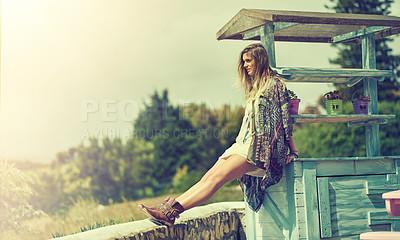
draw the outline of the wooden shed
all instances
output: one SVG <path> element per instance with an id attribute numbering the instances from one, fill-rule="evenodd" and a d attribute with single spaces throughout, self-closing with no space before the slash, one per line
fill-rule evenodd
<path id="1" fill-rule="evenodd" d="M 217 39 L 254 40 L 259 41 L 266 48 L 270 58 L 270 65 L 289 82 L 322 82 L 345 83 L 350 87 L 363 80 L 365 94 L 372 96 L 367 115 L 300 115 L 291 115 L 299 123 L 332 122 L 342 122 L 350 127 L 366 127 L 366 157 L 304 158 L 295 159 L 292 163 L 286 166 L 282 180 L 277 184 L 269 188 L 262 206 L 257 214 L 246 206 L 246 235 L 248 239 L 359 239 L 359 233 L 384 230 L 400 231 L 400 218 L 388 216 L 381 194 L 388 191 L 399 189 L 400 179 L 400 156 L 380 156 L 379 124 L 384 124 L 395 115 L 378 115 L 377 83 L 386 77 L 391 76 L 392 72 L 384 69 L 380 70 L 376 69 L 375 40 L 400 33 L 400 18 L 392 16 L 288 11 L 241 9 L 217 34 Z M 353 43 L 362 45 L 362 69 L 318 69 L 275 66 L 275 41 L 334 43 Z"/>

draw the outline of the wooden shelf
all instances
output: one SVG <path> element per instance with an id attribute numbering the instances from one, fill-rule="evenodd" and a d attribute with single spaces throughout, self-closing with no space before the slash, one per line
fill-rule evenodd
<path id="1" fill-rule="evenodd" d="M 389 77 L 392 75 L 392 71 L 388 70 L 364 69 L 325 69 L 303 68 L 278 67 L 273 69 L 274 71 L 282 76 L 290 82 L 310 82 L 314 83 L 318 82 L 337 83 L 345 83 L 349 87 L 353 86 L 363 79 L 366 78 L 373 78 L 380 81 L 383 81 L 384 77 Z"/>
<path id="2" fill-rule="evenodd" d="M 295 123 L 331 123 L 335 122 L 348 123 L 349 126 L 361 126 L 371 124 L 383 124 L 387 123 L 388 119 L 392 119 L 395 118 L 395 115 L 355 115 L 357 114 L 349 115 L 324 115 L 304 114 L 300 114 L 298 115 L 290 115 L 295 119 Z"/>
<path id="3" fill-rule="evenodd" d="M 373 160 L 377 161 L 382 160 L 400 160 L 400 156 L 374 156 L 370 157 L 333 157 L 313 158 L 297 158 L 292 161 L 309 161 L 313 162 L 318 161 L 360 161 Z"/>

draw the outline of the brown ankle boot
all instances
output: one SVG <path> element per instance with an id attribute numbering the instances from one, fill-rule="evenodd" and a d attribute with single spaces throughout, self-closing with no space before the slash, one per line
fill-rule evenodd
<path id="1" fill-rule="evenodd" d="M 155 207 L 147 207 L 141 204 L 138 205 L 148 216 L 159 221 L 168 226 L 173 226 L 174 224 L 175 218 L 179 218 L 179 214 L 183 212 L 185 210 L 182 205 L 173 198 L 171 197 L 167 197 L 163 202 Z"/>

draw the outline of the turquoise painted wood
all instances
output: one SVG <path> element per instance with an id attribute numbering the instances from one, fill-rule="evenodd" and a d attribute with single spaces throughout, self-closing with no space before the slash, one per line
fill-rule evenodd
<path id="1" fill-rule="evenodd" d="M 257 235 L 256 228 L 257 224 L 255 220 L 255 218 L 256 214 L 250 209 L 247 203 L 245 203 L 245 213 L 246 219 L 245 217 L 246 225 L 250 227 L 246 228 L 246 235 L 247 239 L 256 239 L 256 233 Z"/>
<path id="2" fill-rule="evenodd" d="M 391 231 L 400 231 L 400 221 L 391 221 Z"/>
<path id="3" fill-rule="evenodd" d="M 259 37 L 260 35 L 260 29 L 258 28 L 255 30 L 254 30 L 247 32 L 243 34 L 243 40 L 250 40 L 256 37 Z"/>
<path id="4" fill-rule="evenodd" d="M 370 122 L 376 121 L 380 123 L 384 124 L 387 119 L 391 119 L 395 118 L 395 115 L 380 114 L 368 115 L 359 115 L 355 114 L 343 115 L 327 115 L 305 114 L 299 114 L 297 115 L 291 115 L 291 117 L 295 119 L 296 123 L 312 123 L 335 122 L 340 122 L 347 123 L 355 125 L 362 125 L 373 124 Z"/>
<path id="5" fill-rule="evenodd" d="M 400 157 L 400 156 L 378 156 L 374 157 L 339 157 L 319 158 L 308 158 L 294 159 L 293 162 L 299 164 L 298 166 L 300 167 L 300 165 L 301 162 L 318 161 L 353 161 L 372 160 L 393 160 L 396 164 L 400 164 L 400 163 L 396 162 L 399 161 Z M 302 176 L 300 175 L 295 175 L 298 176 Z"/>
<path id="6" fill-rule="evenodd" d="M 382 124 L 386 124 L 388 121 L 388 119 L 367 119 L 369 120 L 365 120 L 349 122 L 348 125 L 350 127 L 357 127 L 371 125 Z"/>
<path id="7" fill-rule="evenodd" d="M 355 85 L 359 82 L 365 78 L 363 77 L 353 77 L 347 80 L 347 86 L 350 87 L 354 86 Z M 384 81 L 380 79 L 384 79 L 382 78 L 381 78 L 376 80 L 380 81 Z"/>
<path id="8" fill-rule="evenodd" d="M 274 221 L 280 227 L 278 228 L 282 230 L 284 229 L 288 230 L 289 229 L 289 225 L 288 221 L 286 217 L 283 213 L 279 208 L 272 198 L 268 192 L 267 192 L 265 196 L 264 206 L 268 209 L 271 216 Z"/>
<path id="9" fill-rule="evenodd" d="M 317 194 L 316 173 L 315 162 L 303 162 L 303 176 L 304 198 L 305 212 L 306 216 L 307 236 L 308 239 L 315 239 L 319 238 L 319 234 L 318 205 Z"/>
<path id="10" fill-rule="evenodd" d="M 392 75 L 392 71 L 388 70 L 364 69 L 325 69 L 305 68 L 281 67 L 272 68 L 273 70 L 284 77 L 289 82 L 316 82 L 339 83 L 346 83 L 349 87 L 353 86 L 359 82 L 367 77 L 372 78 L 378 81 L 383 81 L 384 77 L 389 77 Z"/>
<path id="11" fill-rule="evenodd" d="M 361 37 L 362 43 L 362 65 L 364 69 L 376 69 L 375 43 L 375 39 L 374 34 L 369 34 Z M 366 152 L 367 156 L 379 156 L 380 154 L 379 124 L 374 124 L 365 126 L 366 138 Z M 367 78 L 364 81 L 364 94 L 370 96 L 371 100 L 369 105 L 368 114 L 378 114 L 378 106 L 377 85 L 377 81 Z"/>
<path id="12" fill-rule="evenodd" d="M 316 75 L 321 77 L 326 76 L 336 77 L 340 77 L 344 76 L 351 77 L 355 76 L 360 77 L 373 77 L 375 78 L 388 77 L 392 76 L 392 71 L 388 70 L 366 69 L 329 69 L 325 68 L 323 69 L 317 68 L 313 68 L 285 67 L 275 67 L 274 70 L 278 73 L 285 76 L 296 75 L 308 75 L 306 76 Z"/>
<path id="13" fill-rule="evenodd" d="M 330 209 L 329 188 L 329 183 L 327 178 L 320 178 L 316 181 L 318 181 L 318 193 L 319 211 L 320 217 L 319 215 L 321 237 L 323 238 L 332 237 L 332 233 L 331 214 Z"/>
<path id="14" fill-rule="evenodd" d="M 291 27 L 300 25 L 299 23 L 287 22 L 281 22 L 274 25 L 274 29 L 275 33 L 277 31 Z"/>
<path id="15" fill-rule="evenodd" d="M 242 39 L 245 40 L 251 40 L 257 38 L 261 36 L 260 29 L 255 29 L 257 30 L 251 30 L 244 33 Z M 298 25 L 299 25 L 298 23 L 282 22 L 280 23 L 276 23 L 278 24 L 273 25 L 273 28 L 274 32 L 277 31 L 291 27 Z"/>
<path id="16" fill-rule="evenodd" d="M 273 24 L 269 24 L 260 27 L 260 37 L 261 43 L 267 51 L 269 59 L 269 63 L 271 67 L 276 67 L 275 47 L 274 34 L 274 26 Z"/>
<path id="17" fill-rule="evenodd" d="M 314 239 L 358 239 L 359 234 L 369 231 L 388 231 L 397 229 L 400 225 L 400 219 L 382 215 L 385 210 L 385 203 L 380 194 L 385 192 L 400 188 L 399 176 L 400 164 L 400 156 L 379 156 L 377 157 L 309 158 L 300 158 L 285 166 L 282 180 L 277 184 L 267 189 L 267 193 L 263 205 L 257 214 L 247 208 L 246 213 L 246 233 L 247 239 Z M 370 169 L 376 169 L 375 173 Z"/>
<path id="18" fill-rule="evenodd" d="M 296 203 L 296 196 L 295 183 L 294 168 L 294 164 L 289 164 L 291 165 L 286 165 L 284 174 L 286 177 L 287 203 L 288 201 L 288 213 L 296 213 L 296 205 L 293 203 Z M 288 222 L 288 228 L 286 233 L 285 234 L 286 239 L 296 239 L 293 237 L 296 237 L 300 235 L 295 227 L 296 219 L 296 214 L 288 214 L 287 218 Z"/>
<path id="19" fill-rule="evenodd" d="M 393 224 L 396 222 L 400 222 L 400 217 L 393 217 L 388 215 L 387 212 L 388 211 L 375 211 L 371 212 L 368 212 L 368 223 L 370 226 L 377 225 L 383 225 L 381 224 L 390 225 L 397 225 L 392 227 L 391 228 L 395 231 L 400 231 L 400 229 L 398 229 L 398 224 Z"/>
<path id="20" fill-rule="evenodd" d="M 288 204 L 295 202 L 286 200 L 293 198 L 293 181 L 289 180 L 293 178 L 286 177 L 291 170 L 285 169 L 283 179 L 277 184 L 270 187 L 264 200 L 263 205 L 257 213 L 254 212 L 246 205 L 246 235 L 247 239 L 298 239 L 296 238 L 291 238 L 293 226 L 289 225 L 296 222 L 290 219 L 295 219 L 294 215 L 289 213 L 289 209 L 291 209 L 290 213 L 295 211 L 294 205 L 289 208 Z"/>
<path id="21" fill-rule="evenodd" d="M 390 230 L 389 221 L 371 224 L 370 218 L 368 214 L 370 211 L 372 213 L 385 211 L 385 206 L 384 201 L 379 194 L 369 195 L 365 186 L 368 182 L 374 185 L 384 185 L 387 181 L 387 175 L 382 175 L 347 176 L 339 177 L 327 177 L 329 184 L 329 189 L 331 213 L 332 231 L 333 238 L 334 237 L 344 236 L 356 233 L 359 234 L 368 230 Z M 400 219 L 393 219 L 393 221 L 397 221 Z"/>
<path id="22" fill-rule="evenodd" d="M 362 29 L 352 32 L 340 35 L 332 38 L 332 42 L 334 43 L 338 43 L 350 40 L 361 37 L 362 36 L 370 34 L 377 32 L 384 31 L 382 30 L 390 29 L 390 27 L 378 26 L 374 26 L 363 29 Z"/>
<path id="23" fill-rule="evenodd" d="M 372 26 L 364 29 L 356 28 L 350 31 L 341 32 L 329 38 L 334 42 L 352 41 L 356 38 L 361 38 L 363 69 L 321 69 L 276 67 L 275 46 L 275 40 L 280 41 L 284 40 L 293 41 L 290 35 L 284 37 L 292 30 L 296 35 L 303 27 L 302 23 L 273 20 L 264 21 L 263 25 L 258 17 L 252 18 L 242 25 L 228 24 L 225 35 L 229 36 L 235 31 L 241 35 L 235 39 L 255 40 L 259 39 L 267 51 L 270 59 L 270 64 L 276 72 L 287 78 L 289 82 L 321 82 L 344 83 L 352 87 L 360 81 L 364 82 L 364 93 L 371 97 L 368 115 L 291 115 L 297 123 L 326 122 L 339 122 L 346 123 L 351 127 L 366 127 L 366 157 L 304 158 L 297 159 L 285 167 L 283 179 L 277 184 L 268 188 L 263 204 L 258 213 L 252 212 L 246 204 L 246 233 L 247 239 L 288 239 L 292 240 L 321 239 L 359 239 L 359 234 L 368 231 L 387 231 L 400 229 L 400 219 L 385 215 L 385 204 L 381 197 L 382 193 L 400 188 L 400 156 L 380 156 L 379 129 L 379 124 L 385 124 L 388 120 L 396 116 L 388 114 L 382 115 L 378 114 L 377 82 L 392 75 L 391 70 L 377 70 L 375 58 L 375 32 L 387 32 L 388 28 L 383 25 Z M 323 39 L 315 39 L 304 37 L 301 41 L 305 40 L 330 42 Z M 251 28 L 246 30 L 246 24 L 255 25 Z"/>
<path id="24" fill-rule="evenodd" d="M 397 182 L 400 183 L 400 158 L 394 161 L 395 163 L 395 171 L 397 178 Z"/>

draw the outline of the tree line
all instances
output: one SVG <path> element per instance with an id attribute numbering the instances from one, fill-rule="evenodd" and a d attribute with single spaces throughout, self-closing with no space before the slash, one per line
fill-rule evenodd
<path id="1" fill-rule="evenodd" d="M 233 143 L 238 133 L 244 112 L 242 107 L 231 108 L 225 105 L 218 109 L 211 109 L 204 104 L 191 104 L 183 106 L 175 106 L 170 103 L 167 89 L 160 93 L 154 92 L 150 97 L 150 101 L 139 114 L 134 123 L 133 137 L 124 142 L 119 138 L 90 139 L 88 143 L 73 147 L 63 152 L 58 153 L 50 168 L 44 168 L 33 170 L 36 183 L 33 187 L 36 193 L 32 200 L 36 207 L 51 213 L 67 209 L 77 197 L 87 198 L 92 197 L 98 200 L 102 204 L 155 196 L 177 190 L 184 190 L 200 178 L 203 173 L 209 168 L 229 145 Z"/>

